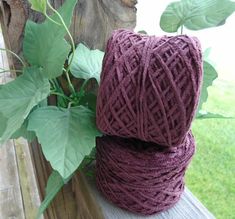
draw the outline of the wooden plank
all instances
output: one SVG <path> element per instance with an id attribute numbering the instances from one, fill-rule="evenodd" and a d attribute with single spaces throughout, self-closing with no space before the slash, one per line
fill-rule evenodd
<path id="1" fill-rule="evenodd" d="M 80 172 L 76 172 L 78 173 L 73 177 L 73 188 L 75 192 L 76 198 L 77 210 L 78 208 L 77 214 L 77 218 L 80 219 L 104 219 L 104 215 L 103 215 L 101 207 L 97 204 L 96 199 L 92 193 L 87 185 L 88 185 L 84 173 Z"/>
<path id="2" fill-rule="evenodd" d="M 32 219 L 36 217 L 37 211 L 40 204 L 41 203 L 38 189 L 34 170 L 29 149 L 28 143 L 25 139 L 21 138 L 14 140 L 17 160 L 20 179 L 21 191 L 24 207 L 25 218 L 28 219 Z"/>
<path id="3" fill-rule="evenodd" d="M 0 50 L 0 68 L 7 69 L 9 69 L 8 58 L 6 52 Z M 10 72 L 8 72 L 0 74 L 0 84 L 3 84 L 11 80 L 12 80 L 12 74 L 11 76 Z M 5 48 L 3 37 L 1 33 L 1 30 L 0 32 L 0 48 Z"/>
<path id="4" fill-rule="evenodd" d="M 76 219 L 77 212 L 75 196 L 72 189 L 72 184 L 71 182 L 67 184 L 63 187 L 63 188 L 58 194 L 44 214 L 44 218 L 47 219 Z M 39 145 L 37 141 L 34 141 L 29 147 L 31 151 L 31 156 L 34 164 L 36 179 L 38 183 L 38 185 L 39 193 L 42 199 L 45 197 L 45 189 L 48 178 L 50 176 L 52 169 L 49 163 L 46 161 L 42 152 L 40 144 Z"/>
<path id="5" fill-rule="evenodd" d="M 168 210 L 164 212 L 150 216 L 143 216 L 131 213 L 130 213 L 115 206 L 104 198 L 101 193 L 97 190 L 94 177 L 90 177 L 86 176 L 83 180 L 84 180 L 83 184 L 86 185 L 87 194 L 91 194 L 95 198 L 94 202 L 98 204 L 101 208 L 105 219 L 162 219 L 216 219 L 201 203 L 190 191 L 186 188 L 180 200 L 175 206 Z M 88 212 L 93 210 L 93 206 L 87 203 Z M 90 166 L 90 171 L 94 171 L 94 166 Z M 97 217 L 92 217 L 95 218 Z"/>
<path id="6" fill-rule="evenodd" d="M 5 219 L 11 219 L 15 218 L 20 219 L 25 219 L 23 203 L 21 197 L 21 190 L 19 182 L 18 168 L 17 165 L 14 145 L 13 141 L 8 141 L 8 142 L 1 146 L 0 151 L 0 218 Z"/>

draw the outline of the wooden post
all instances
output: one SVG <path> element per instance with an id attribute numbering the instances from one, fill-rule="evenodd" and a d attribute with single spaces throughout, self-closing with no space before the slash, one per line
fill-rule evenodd
<path id="1" fill-rule="evenodd" d="M 138 1 L 136 0 L 78 0 L 70 29 L 76 44 L 80 42 L 85 42 L 89 47 L 104 50 L 106 42 L 112 31 L 119 28 L 124 28 L 133 29 L 136 24 L 136 10 L 135 5 Z M 28 18 L 36 22 L 40 22 L 44 20 L 44 16 L 36 12 L 31 10 L 28 0 L 0 0 L 0 17 L 5 43 L 7 48 L 10 49 L 16 53 L 22 55 L 22 42 L 24 31 L 24 27 Z M 51 0 L 52 7 L 59 8 L 65 0 Z M 14 58 L 10 58 L 10 66 L 19 67 L 19 63 Z"/>

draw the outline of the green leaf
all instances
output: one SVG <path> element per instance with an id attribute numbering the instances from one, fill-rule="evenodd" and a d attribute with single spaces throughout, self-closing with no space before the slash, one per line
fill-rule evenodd
<path id="1" fill-rule="evenodd" d="M 196 116 L 196 119 L 214 119 L 212 118 L 217 119 L 235 119 L 234 117 L 227 117 L 223 115 L 219 114 L 212 113 L 205 111 L 199 111 Z"/>
<path id="2" fill-rule="evenodd" d="M 144 30 L 139 30 L 138 33 L 143 34 L 147 34 L 145 35 L 149 34 Z"/>
<path id="3" fill-rule="evenodd" d="M 31 8 L 36 11 L 40 12 L 44 14 L 46 14 L 47 4 L 47 0 L 29 0 L 29 1 L 31 4 Z"/>
<path id="4" fill-rule="evenodd" d="M 228 17 L 235 11 L 235 2 L 228 0 L 180 0 L 182 1 L 173 2 L 169 4 L 161 16 L 160 22 L 160 26 L 164 32 L 177 32 L 180 26 L 184 26 L 191 30 L 198 30 L 223 25 Z"/>
<path id="5" fill-rule="evenodd" d="M 13 81 L 6 84 L 1 88 L 0 93 L 0 125 L 5 124 L 7 119 L 7 124 L 3 132 L 1 127 L 1 135 L 0 142 L 2 143 L 9 139 L 15 131 L 19 129 L 23 123 L 25 118 L 27 117 L 33 107 L 35 106 L 41 101 L 47 97 L 50 91 L 50 85 L 47 79 L 43 78 L 41 70 L 33 67 L 25 69 L 23 75 L 19 76 Z"/>
<path id="6" fill-rule="evenodd" d="M 7 118 L 3 115 L 4 114 L 0 112 L 0 123 L 1 121 L 0 126 L 0 135 L 1 137 L 4 133 L 7 127 L 7 120 L 8 122 Z M 0 141 L 1 143 L 2 139 L 0 136 Z"/>
<path id="7" fill-rule="evenodd" d="M 43 67 L 45 76 L 50 79 L 54 78 L 62 74 L 62 70 L 66 59 L 71 48 L 71 46 L 65 41 L 64 37 L 66 34 L 66 30 L 62 25 L 58 25 L 47 19 L 41 24 L 37 24 L 29 20 L 26 24 L 25 31 L 25 35 L 23 43 L 23 50 L 24 56 L 30 64 L 38 66 Z M 64 20 L 66 25 L 69 26 L 71 21 L 71 18 L 73 13 L 73 9 L 77 1 L 78 0 L 67 0 L 63 5 L 58 11 Z M 61 23 L 57 15 L 55 14 L 50 17 L 56 22 Z"/>
<path id="8" fill-rule="evenodd" d="M 207 101 L 208 97 L 208 87 L 212 85 L 213 81 L 218 77 L 218 75 L 215 69 L 209 62 L 205 61 L 203 63 L 203 70 L 204 72 L 203 77 L 203 81 L 202 85 L 200 98 L 198 107 L 197 112 L 198 113 L 202 108 L 203 103 L 205 103 Z"/>
<path id="9" fill-rule="evenodd" d="M 36 136 L 35 132 L 30 131 L 29 132 L 27 128 L 28 124 L 28 118 L 26 118 L 24 122 L 20 128 L 14 133 L 13 134 L 11 137 L 11 139 L 16 139 L 20 137 L 22 137 L 26 139 L 30 142 L 32 142 L 36 137 Z"/>
<path id="10" fill-rule="evenodd" d="M 90 153 L 92 149 L 95 145 L 95 138 L 99 133 L 96 128 L 95 121 L 95 116 L 93 112 L 83 106 L 73 107 L 68 109 L 60 108 L 52 106 L 47 107 L 39 108 L 32 113 L 29 120 L 28 129 L 32 131 L 35 131 L 40 143 L 41 143 L 43 152 L 46 158 L 51 164 L 54 169 L 58 171 L 63 178 L 66 178 L 72 174 L 78 167 L 82 161 L 84 157 Z"/>
<path id="11" fill-rule="evenodd" d="M 203 60 L 207 60 L 208 61 L 211 51 L 211 49 L 213 48 L 209 47 L 208 48 L 207 47 L 203 53 Z"/>
<path id="12" fill-rule="evenodd" d="M 104 52 L 103 52 L 99 50 L 91 50 L 81 43 L 77 46 L 75 53 L 74 58 L 71 65 L 71 73 L 72 73 L 74 77 L 85 79 L 87 80 L 91 78 L 95 78 L 99 84 L 100 79 L 100 75 L 102 67 L 102 63 L 104 55 Z"/>
<path id="13" fill-rule="evenodd" d="M 71 176 L 64 180 L 61 176 L 57 171 L 53 171 L 48 180 L 46 188 L 46 196 L 42 203 L 41 204 L 39 208 L 38 213 L 36 218 L 39 219 L 40 217 L 50 204 L 57 194 L 60 191 L 64 184 L 68 183 L 71 178 Z"/>

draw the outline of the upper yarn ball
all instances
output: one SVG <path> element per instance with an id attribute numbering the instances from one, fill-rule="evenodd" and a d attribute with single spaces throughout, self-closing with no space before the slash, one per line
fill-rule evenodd
<path id="1" fill-rule="evenodd" d="M 97 126 L 103 133 L 123 137 L 133 137 L 144 141 L 148 141 L 167 146 L 176 146 L 182 142 L 190 128 L 198 103 L 202 77 L 202 58 L 200 44 L 196 38 L 191 37 L 184 35 L 167 37 L 169 36 L 157 37 L 137 34 L 128 30 L 119 30 L 114 32 L 108 42 L 104 58 L 97 103 Z"/>

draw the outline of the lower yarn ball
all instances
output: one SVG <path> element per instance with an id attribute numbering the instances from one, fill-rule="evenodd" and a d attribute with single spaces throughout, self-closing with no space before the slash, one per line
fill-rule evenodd
<path id="1" fill-rule="evenodd" d="M 138 213 L 144 215 L 149 215 L 166 210 L 173 206 L 179 199 L 184 190 L 184 177 L 186 169 L 195 151 L 195 141 L 190 131 L 186 137 L 183 143 L 177 147 L 169 148 L 158 146 L 153 143 L 149 143 L 133 139 L 126 139 L 118 137 L 105 136 L 103 137 L 98 137 L 96 141 L 97 152 L 96 163 L 96 181 L 98 189 L 100 190 L 107 199 L 118 206 L 131 212 Z"/>

